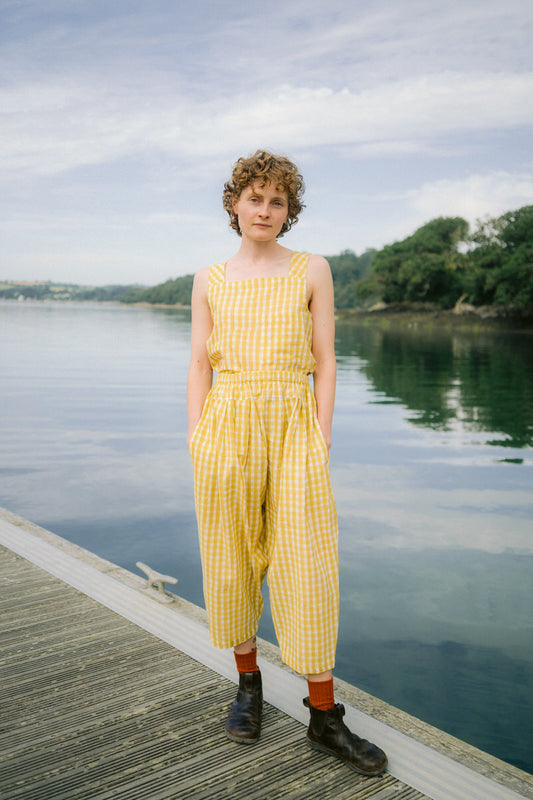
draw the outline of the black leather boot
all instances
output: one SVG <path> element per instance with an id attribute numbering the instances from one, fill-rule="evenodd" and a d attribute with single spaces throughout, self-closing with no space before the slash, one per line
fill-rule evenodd
<path id="1" fill-rule="evenodd" d="M 346 710 L 343 705 L 338 703 L 332 708 L 325 711 L 312 707 L 308 697 L 303 700 L 305 706 L 310 709 L 311 718 L 307 734 L 308 741 L 313 748 L 340 758 L 352 769 L 363 775 L 372 776 L 378 775 L 384 771 L 387 765 L 387 758 L 384 752 L 374 744 L 360 738 L 349 730 L 342 720 Z"/>
<path id="2" fill-rule="evenodd" d="M 239 678 L 239 686 L 236 699 L 230 708 L 225 727 L 225 733 L 232 741 L 243 743 L 255 743 L 259 738 L 261 730 L 262 696 L 262 689 L 261 672 L 240 673 Z"/>

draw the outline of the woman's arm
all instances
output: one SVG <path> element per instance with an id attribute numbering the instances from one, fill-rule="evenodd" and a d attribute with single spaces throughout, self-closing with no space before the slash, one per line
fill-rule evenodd
<path id="1" fill-rule="evenodd" d="M 309 307 L 312 317 L 313 328 L 312 343 L 312 350 L 316 363 L 314 375 L 314 393 L 317 406 L 318 420 L 329 450 L 331 443 L 331 432 L 335 395 L 336 373 L 336 362 L 334 346 L 335 335 L 333 280 L 328 262 L 320 256 L 310 256 L 308 267 L 308 289 Z"/>
<path id="2" fill-rule="evenodd" d="M 201 415 L 205 400 L 212 384 L 212 368 L 208 357 L 206 344 L 212 330 L 213 324 L 208 301 L 208 268 L 197 273 L 194 279 L 191 303 L 191 358 L 188 372 L 187 383 L 188 445 Z"/>

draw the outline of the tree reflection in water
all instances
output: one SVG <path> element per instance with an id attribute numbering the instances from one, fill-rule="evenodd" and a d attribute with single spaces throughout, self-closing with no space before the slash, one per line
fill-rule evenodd
<path id="1" fill-rule="evenodd" d="M 361 360 L 359 367 L 378 393 L 383 394 L 385 402 L 398 401 L 411 412 L 407 418 L 412 423 L 436 430 L 452 430 L 458 427 L 465 431 L 491 433 L 484 443 L 517 448 L 533 445 L 533 337 L 529 332 L 448 330 L 422 325 L 378 320 L 376 324 L 363 325 L 353 321 L 338 320 L 336 347 L 340 369 L 350 368 L 350 361 L 354 356 Z"/>

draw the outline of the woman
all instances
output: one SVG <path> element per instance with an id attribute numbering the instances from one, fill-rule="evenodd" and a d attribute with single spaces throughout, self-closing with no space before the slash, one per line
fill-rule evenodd
<path id="1" fill-rule="evenodd" d="M 239 689 L 224 728 L 231 740 L 253 744 L 260 736 L 262 700 L 261 674 L 257 666 L 256 633 L 263 604 L 260 585 L 268 574 L 273 620 L 283 660 L 296 671 L 307 676 L 311 719 L 307 735 L 312 746 L 342 758 L 350 767 L 368 776 L 383 772 L 388 759 L 380 749 L 350 732 L 343 722 L 344 707 L 334 702 L 332 670 L 334 665 L 338 623 L 338 569 L 336 512 L 329 476 L 329 454 L 335 390 L 334 316 L 333 287 L 329 265 L 323 257 L 290 251 L 277 241 L 296 222 L 302 209 L 303 180 L 295 165 L 286 158 L 258 150 L 253 156 L 237 160 L 222 197 L 232 227 L 242 239 L 236 255 L 195 275 L 192 297 L 191 360 L 188 377 L 189 446 L 193 461 L 196 506 L 204 580 L 204 592 L 212 642 L 219 647 L 233 647 L 239 676 Z M 313 375 L 313 391 L 307 376 Z"/>

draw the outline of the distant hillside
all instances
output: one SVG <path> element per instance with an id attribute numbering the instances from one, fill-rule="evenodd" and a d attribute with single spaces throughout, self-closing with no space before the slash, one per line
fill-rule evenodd
<path id="1" fill-rule="evenodd" d="M 346 250 L 335 256 L 328 256 L 328 260 L 331 266 L 335 289 L 336 304 L 338 308 L 349 308 L 356 305 L 356 283 L 369 274 L 374 250 L 369 250 L 359 256 L 350 250 Z M 190 305 L 190 300 L 194 275 L 185 275 L 146 289 L 135 289 L 125 294 L 123 302 L 130 303 L 143 302 L 147 303 L 171 305 Z"/>
<path id="2" fill-rule="evenodd" d="M 508 212 L 497 218 L 479 221 L 476 229 L 470 233 L 468 222 L 459 217 L 441 217 L 428 222 L 403 240 L 387 245 L 379 251 L 368 250 L 358 256 L 349 249 L 328 258 L 332 270 L 337 310 L 371 306 L 379 301 L 386 304 L 426 303 L 445 309 L 462 306 L 526 309 L 533 307 L 533 205 Z M 118 301 L 126 303 L 145 303 L 172 306 L 189 306 L 194 275 L 184 275 L 152 287 L 120 286 L 88 287 L 48 282 L 0 282 L 0 298 L 14 299 Z"/>
<path id="3" fill-rule="evenodd" d="M 83 286 L 72 284 L 57 283 L 49 281 L 42 282 L 18 281 L 0 281 L 0 299 L 18 300 L 61 301 L 76 301 L 117 302 L 122 301 L 125 294 L 136 287 L 129 285 L 111 285 L 99 287 Z"/>
<path id="4" fill-rule="evenodd" d="M 376 250 L 368 249 L 360 257 L 350 250 L 344 250 L 339 255 L 327 257 L 332 272 L 335 294 L 335 306 L 339 309 L 353 308 L 361 304 L 357 289 L 358 283 L 369 275 Z"/>
<path id="5" fill-rule="evenodd" d="M 193 281 L 194 275 L 186 275 L 174 279 L 170 279 L 163 283 L 149 288 L 132 288 L 123 295 L 122 302 L 129 303 L 141 303 L 160 304 L 172 306 L 175 305 L 181 305 L 186 306 L 190 305 Z"/>

